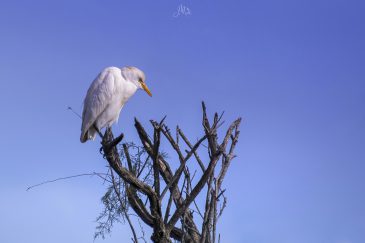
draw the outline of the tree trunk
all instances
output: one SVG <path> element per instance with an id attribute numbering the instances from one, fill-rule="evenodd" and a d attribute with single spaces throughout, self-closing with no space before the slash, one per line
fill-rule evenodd
<path id="1" fill-rule="evenodd" d="M 155 227 L 154 231 L 151 237 L 151 240 L 155 243 L 171 243 L 170 237 L 166 232 L 166 230 L 162 229 L 159 227 Z"/>

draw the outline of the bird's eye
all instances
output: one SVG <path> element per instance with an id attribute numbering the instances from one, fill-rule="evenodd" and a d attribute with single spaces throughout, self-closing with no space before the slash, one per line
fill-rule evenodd
<path id="1" fill-rule="evenodd" d="M 138 80 L 141 84 L 143 81 L 140 77 Z"/>

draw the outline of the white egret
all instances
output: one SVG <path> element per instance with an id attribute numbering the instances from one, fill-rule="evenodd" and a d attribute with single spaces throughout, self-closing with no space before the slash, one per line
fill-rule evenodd
<path id="1" fill-rule="evenodd" d="M 145 83 L 145 75 L 141 70 L 135 67 L 125 67 L 121 68 L 113 67 L 109 67 L 100 72 L 99 74 L 89 87 L 84 102 L 84 106 L 82 116 L 82 123 L 80 141 L 83 143 L 90 139 L 94 140 L 97 132 L 106 126 L 110 127 L 114 123 L 118 121 L 119 115 L 121 110 L 130 97 L 139 89 L 145 90 L 149 96 L 153 96 Z"/>

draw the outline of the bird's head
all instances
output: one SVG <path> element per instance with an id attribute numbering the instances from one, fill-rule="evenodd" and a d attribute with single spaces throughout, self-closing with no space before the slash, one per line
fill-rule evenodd
<path id="1" fill-rule="evenodd" d="M 127 74 L 127 79 L 134 83 L 139 89 L 141 89 L 145 90 L 148 95 L 152 97 L 152 94 L 147 86 L 145 82 L 145 74 L 139 69 L 135 67 L 126 67 L 122 69 L 122 73 Z"/>

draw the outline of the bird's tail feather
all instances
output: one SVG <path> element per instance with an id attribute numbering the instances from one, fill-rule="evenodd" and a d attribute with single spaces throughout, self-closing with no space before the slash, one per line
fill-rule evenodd
<path id="1" fill-rule="evenodd" d="M 80 139 L 81 143 L 85 143 L 88 140 L 94 140 L 96 136 L 96 132 L 97 132 L 96 130 L 92 125 L 86 132 L 82 133 Z"/>

